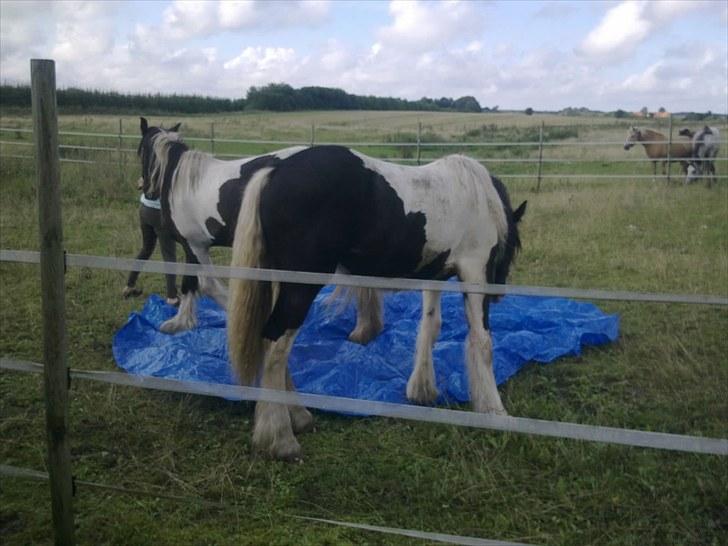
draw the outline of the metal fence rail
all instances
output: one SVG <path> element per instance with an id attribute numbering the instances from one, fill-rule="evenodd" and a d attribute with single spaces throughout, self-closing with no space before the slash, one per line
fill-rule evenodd
<path id="1" fill-rule="evenodd" d="M 728 296 L 712 294 L 680 294 L 652 293 L 618 290 L 587 289 L 516 285 L 488 284 L 352 275 L 339 273 L 327 274 L 309 272 L 195 264 L 75 254 L 65 254 L 65 265 L 117 271 L 134 271 L 184 275 L 205 275 L 220 278 L 233 278 L 263 281 L 319 285 L 334 284 L 340 286 L 395 290 L 455 292 L 497 295 L 518 295 L 571 298 L 597 300 L 728 306 Z M 11 262 L 31 264 L 40 263 L 40 254 L 36 251 L 0 249 L 0 262 Z"/>
<path id="2" fill-rule="evenodd" d="M 724 456 L 728 455 L 728 439 L 702 437 L 554 421 L 486 414 L 477 412 L 383 402 L 234 385 L 225 385 L 193 381 L 183 381 L 115 372 L 70 370 L 70 377 L 112 384 L 179 393 L 223 397 L 227 399 L 245 401 L 262 401 L 291 405 L 299 405 L 327 411 L 373 416 L 388 417 L 424 422 L 585 441 L 666 450 Z M 44 372 L 41 364 L 2 357 L 0 361 L 0 369 L 37 373 Z"/>

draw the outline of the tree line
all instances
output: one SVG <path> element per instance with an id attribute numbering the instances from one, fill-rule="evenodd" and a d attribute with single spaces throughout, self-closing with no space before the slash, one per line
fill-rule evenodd
<path id="1" fill-rule="evenodd" d="M 424 98 L 414 101 L 391 97 L 366 96 L 350 94 L 341 89 L 316 86 L 310 86 L 297 89 L 285 83 L 275 83 L 260 87 L 252 87 L 248 90 L 246 98 L 232 99 L 194 95 L 128 94 L 112 91 L 90 90 L 71 88 L 57 90 L 58 107 L 67 110 L 92 113 L 129 111 L 153 114 L 158 113 L 209 114 L 248 110 L 291 111 L 300 110 L 414 110 L 480 112 L 484 110 L 473 96 L 466 96 L 455 99 L 443 97 L 438 99 Z M 0 88 L 0 107 L 31 108 L 31 93 L 29 85 L 14 85 L 2 84 Z"/>
<path id="2" fill-rule="evenodd" d="M 366 96 L 350 94 L 341 89 L 316 86 L 308 86 L 297 89 L 285 83 L 280 83 L 257 87 L 251 87 L 248 91 L 246 99 L 246 109 L 258 110 L 286 111 L 303 110 L 429 110 L 433 111 L 446 110 L 465 112 L 481 112 L 482 108 L 473 96 L 465 96 L 457 99 L 447 98 L 433 99 L 425 97 L 415 101 L 391 97 Z"/>
<path id="3" fill-rule="evenodd" d="M 127 94 L 112 91 L 90 90 L 75 88 L 57 89 L 57 103 L 59 108 L 68 110 L 92 113 L 128 111 L 154 113 L 168 112 L 189 114 L 239 111 L 243 109 L 245 101 L 241 99 L 236 100 L 195 95 Z M 10 85 L 2 84 L 0 88 L 0 107 L 31 108 L 31 91 L 28 85 Z"/>

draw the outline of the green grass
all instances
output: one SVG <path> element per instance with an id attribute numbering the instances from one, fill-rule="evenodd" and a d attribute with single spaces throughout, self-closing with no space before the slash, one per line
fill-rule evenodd
<path id="1" fill-rule="evenodd" d="M 316 432 L 302 437 L 304 464 L 273 463 L 250 455 L 252 404 L 96 384 L 79 380 L 72 384 L 70 418 L 73 473 L 79 479 L 162 495 L 127 494 L 80 485 L 74 502 L 79 544 L 421 544 L 414 540 L 328 526 L 291 518 L 299 515 L 539 544 L 716 545 L 728 543 L 728 465 L 725 458 L 543 438 L 375 418 L 350 418 L 316 412 Z M 532 193 L 533 179 L 509 182 L 513 203 L 530 200 L 522 231 L 524 246 L 509 280 L 518 284 L 725 295 L 728 284 L 728 184 L 723 180 L 711 189 L 646 180 L 589 183 L 577 179 L 543 181 L 541 193 Z M 609 302 L 599 306 L 622 317 L 620 341 L 547 366 L 531 365 L 501 388 L 505 405 L 514 416 L 728 438 L 728 310 L 702 306 Z M 62 165 L 65 246 L 68 252 L 130 257 L 138 251 L 136 164 L 131 160 L 121 182 L 117 166 Z M 110 339 L 141 301 L 121 301 L 124 273 L 71 268 L 66 277 L 70 366 L 81 369 L 115 370 Z M 203 131 L 214 119 L 218 136 L 305 135 L 310 125 L 340 127 L 342 138 L 376 141 L 395 131 L 416 132 L 417 113 L 361 113 L 252 114 L 234 118 L 185 118 L 185 128 Z M 41 377 L 0 371 L 0 463 L 38 470 L 46 470 L 44 407 Z M 0 264 L 0 355 L 39 361 L 41 357 L 39 278 L 36 265 Z M 0 534 L 3 544 L 40 544 L 53 542 L 48 484 L 3 477 L 0 489 Z M 38 249 L 33 166 L 22 160 L 0 161 L 0 248 Z M 447 114 L 422 121 L 447 139 L 478 128 L 478 122 Z M 620 140 L 626 131 L 599 118 L 578 126 L 579 138 Z M 592 165 L 592 174 L 652 174 L 647 164 L 613 165 L 606 160 Z M 74 124 L 112 131 L 118 117 L 60 118 L 62 130 Z M 141 275 L 146 293 L 164 291 L 161 276 Z M 515 138 L 527 124 L 504 118 L 497 125 Z M 583 158 L 623 157 L 628 152 L 583 149 Z M 216 262 L 224 264 L 229 252 L 216 250 Z M 162 497 L 178 496 L 207 502 L 183 502 Z M 124 117 L 130 133 L 136 120 Z"/>

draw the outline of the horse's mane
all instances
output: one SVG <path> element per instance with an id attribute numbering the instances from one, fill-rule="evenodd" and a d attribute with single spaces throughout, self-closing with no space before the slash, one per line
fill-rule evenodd
<path id="1" fill-rule="evenodd" d="M 172 182 L 175 187 L 182 186 L 186 186 L 187 189 L 194 190 L 197 186 L 202 177 L 201 176 L 202 167 L 211 161 L 216 159 L 211 154 L 197 150 L 187 150 L 181 157 L 174 173 Z"/>
<path id="2" fill-rule="evenodd" d="M 153 157 L 153 161 L 150 174 L 150 186 L 149 191 L 152 193 L 159 193 L 165 181 L 171 180 L 171 176 L 176 168 L 181 155 L 189 149 L 181 139 L 179 133 L 160 131 L 151 137 L 151 145 Z"/>
<path id="3" fill-rule="evenodd" d="M 643 138 L 643 140 L 648 141 L 662 140 L 666 140 L 665 135 L 659 132 L 655 131 L 651 129 L 641 129 L 640 132 L 644 137 L 645 135 L 649 138 Z"/>

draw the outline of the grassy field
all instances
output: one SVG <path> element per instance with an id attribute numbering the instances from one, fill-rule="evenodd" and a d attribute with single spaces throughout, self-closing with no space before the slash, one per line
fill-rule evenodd
<path id="1" fill-rule="evenodd" d="M 82 544 L 311 544 L 422 544 L 414 539 L 379 535 L 294 519 L 298 515 L 538 544 L 569 545 L 719 545 L 728 543 L 728 466 L 725 458 L 604 445 L 374 418 L 353 418 L 317 413 L 317 431 L 301 438 L 306 462 L 294 465 L 254 458 L 249 447 L 253 405 L 75 381 L 72 386 L 70 422 L 73 470 L 77 479 L 144 491 L 152 495 L 122 493 L 79 485 L 75 503 L 78 542 Z M 512 201 L 530 200 L 522 231 L 524 247 L 510 278 L 517 284 L 725 295 L 728 284 L 728 183 L 689 186 L 657 180 L 586 181 L 587 174 L 652 174 L 649 163 L 613 164 L 612 159 L 644 156 L 639 148 L 627 153 L 618 146 L 559 150 L 562 160 L 575 155 L 595 161 L 578 167 L 563 162 L 548 167 L 558 173 L 584 172 L 585 178 L 549 179 L 536 194 L 533 176 L 508 180 Z M 728 438 L 728 310 L 714 307 L 616 302 L 599 306 L 622 317 L 619 342 L 547 366 L 531 365 L 500 389 L 510 415 L 685 434 Z M 203 136 L 214 121 L 217 138 L 308 139 L 313 122 L 322 140 L 397 142 L 416 134 L 418 122 L 439 139 L 516 139 L 531 135 L 542 118 L 502 114 L 491 116 L 382 112 L 338 112 L 171 118 L 165 124 L 183 121 L 183 134 Z M 136 157 L 129 156 L 122 178 L 117 165 L 62 164 L 64 244 L 68 252 L 130 257 L 138 252 Z M 66 278 L 70 366 L 83 370 L 117 370 L 111 352 L 111 337 L 143 302 L 121 300 L 124 273 L 70 268 Z M 12 372 L 0 372 L 0 463 L 38 470 L 46 470 L 44 408 L 41 378 Z M 0 264 L 0 355 L 39 361 L 41 357 L 39 278 L 37 266 Z M 0 538 L 5 545 L 52 543 L 48 484 L 3 477 L 0 489 Z M 0 164 L 0 249 L 38 249 L 33 167 L 27 160 L 1 159 Z M 547 128 L 554 128 L 553 140 L 624 141 L 627 121 L 543 116 Z M 63 116 L 61 130 L 116 132 L 118 116 Z M 141 283 L 147 293 L 164 291 L 162 277 L 143 274 Z M 530 172 L 517 162 L 490 166 L 492 172 Z M 30 127 L 28 118 L 4 116 L 0 126 Z M 136 134 L 139 119 L 123 116 L 124 133 Z M 509 149 L 487 151 L 495 157 L 519 158 Z M 227 251 L 215 251 L 217 263 L 226 263 Z M 399 148 L 382 147 L 386 154 L 400 153 Z"/>

